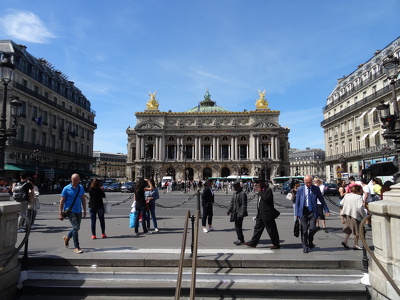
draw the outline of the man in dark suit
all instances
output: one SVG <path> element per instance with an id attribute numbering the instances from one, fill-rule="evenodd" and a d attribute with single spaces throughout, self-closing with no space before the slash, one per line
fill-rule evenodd
<path id="1" fill-rule="evenodd" d="M 319 187 L 312 185 L 312 178 L 309 174 L 304 178 L 305 185 L 300 187 L 297 192 L 296 196 L 295 205 L 295 214 L 298 219 L 300 219 L 302 244 L 304 253 L 308 253 L 310 248 L 314 248 L 315 246 L 313 243 L 314 236 L 316 232 L 316 220 L 319 215 L 317 205 L 317 198 L 321 202 L 324 211 L 327 217 L 330 215 L 329 210 L 325 202 L 322 194 Z"/>
<path id="2" fill-rule="evenodd" d="M 206 233 L 210 231 L 214 231 L 215 230 L 212 226 L 213 209 L 214 199 L 214 194 L 212 188 L 213 184 L 213 180 L 209 179 L 208 178 L 206 182 L 201 196 L 203 212 L 202 219 L 203 232 Z M 208 222 L 208 230 L 206 226 Z"/>
<path id="3" fill-rule="evenodd" d="M 265 178 L 261 177 L 255 180 L 256 184 L 255 189 L 258 194 L 259 199 L 258 200 L 257 209 L 256 222 L 252 239 L 244 244 L 254 248 L 257 246 L 265 227 L 270 237 L 272 245 L 269 249 L 280 249 L 280 239 L 275 220 L 280 213 L 274 208 L 273 194 L 271 189 L 266 185 Z"/>

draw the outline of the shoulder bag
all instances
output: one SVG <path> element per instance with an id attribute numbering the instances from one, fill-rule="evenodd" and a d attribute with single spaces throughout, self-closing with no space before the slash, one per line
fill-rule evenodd
<path id="1" fill-rule="evenodd" d="M 63 210 L 62 213 L 63 218 L 67 218 L 71 215 L 72 207 L 73 207 L 78 196 L 80 191 L 80 184 L 78 187 L 78 190 L 74 200 L 72 204 L 67 210 Z"/>

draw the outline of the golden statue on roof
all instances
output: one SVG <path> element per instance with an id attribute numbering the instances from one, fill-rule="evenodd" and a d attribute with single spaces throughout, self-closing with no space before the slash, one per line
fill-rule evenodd
<path id="1" fill-rule="evenodd" d="M 258 90 L 260 98 L 256 100 L 255 106 L 256 104 L 256 109 L 268 109 L 268 103 L 265 98 L 266 92 L 265 88 L 263 92 L 262 92 L 259 90 Z"/>
<path id="2" fill-rule="evenodd" d="M 148 110 L 158 110 L 159 103 L 158 102 L 156 99 L 156 95 L 157 91 L 156 91 L 153 93 L 152 94 L 149 90 L 148 96 L 149 94 L 150 98 L 147 102 L 146 105 Z"/>

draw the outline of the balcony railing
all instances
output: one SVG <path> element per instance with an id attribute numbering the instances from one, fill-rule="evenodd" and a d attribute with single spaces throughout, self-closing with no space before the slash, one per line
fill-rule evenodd
<path id="1" fill-rule="evenodd" d="M 358 101 L 352 105 L 346 108 L 332 116 L 326 119 L 321 122 L 321 126 L 323 127 L 328 124 L 335 121 L 340 118 L 348 114 L 353 113 L 356 109 L 366 105 L 367 104 L 371 103 L 380 98 L 390 93 L 391 93 L 391 86 L 387 86 L 370 95 L 361 100 Z M 398 88 L 400 87 L 400 80 L 396 82 L 395 87 Z"/>
<path id="2" fill-rule="evenodd" d="M 365 148 L 342 153 L 329 156 L 326 156 L 325 162 L 336 161 L 340 160 L 339 159 L 344 157 L 350 159 L 353 157 L 359 156 L 363 156 L 371 154 L 377 154 L 382 155 L 383 148 L 387 147 L 385 146 L 387 145 L 377 145 L 367 148 Z M 393 149 L 389 156 L 395 154 L 395 150 Z"/>

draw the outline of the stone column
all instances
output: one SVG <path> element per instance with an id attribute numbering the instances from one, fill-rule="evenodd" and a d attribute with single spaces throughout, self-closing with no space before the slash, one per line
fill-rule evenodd
<path id="1" fill-rule="evenodd" d="M 368 206 L 372 216 L 372 234 L 374 249 L 374 253 L 380 263 L 390 276 L 395 282 L 397 286 L 400 286 L 400 225 L 400 184 L 391 185 L 392 190 L 384 193 L 383 201 L 370 202 Z M 375 263 L 370 258 L 369 275 L 370 283 L 372 287 L 372 299 L 399 299 L 399 297 L 388 281 L 380 271 Z"/>
<path id="2" fill-rule="evenodd" d="M 15 249 L 15 245 L 17 241 L 17 225 L 18 213 L 20 210 L 21 205 L 14 201 L 9 201 L 11 196 L 7 193 L 0 193 L 0 266 L 3 265 Z M 0 299 L 15 299 L 17 290 L 17 286 L 20 275 L 20 265 L 18 262 L 18 254 L 8 264 L 3 271 L 0 272 Z"/>

